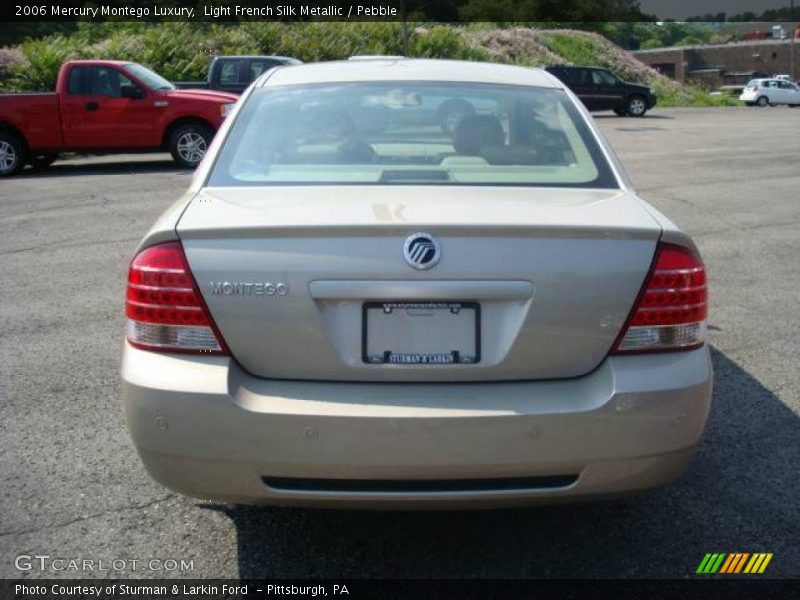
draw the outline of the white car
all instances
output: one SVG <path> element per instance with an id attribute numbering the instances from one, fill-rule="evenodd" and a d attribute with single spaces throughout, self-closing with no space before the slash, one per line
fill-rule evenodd
<path id="1" fill-rule="evenodd" d="M 541 70 L 474 62 L 385 59 L 276 67 L 251 85 L 220 130 L 186 194 L 163 214 L 139 246 L 128 275 L 122 394 L 130 432 L 144 464 L 155 479 L 184 494 L 239 503 L 407 508 L 511 505 L 631 493 L 667 483 L 684 471 L 703 432 L 711 401 L 712 366 L 705 341 L 707 293 L 704 265 L 691 239 L 635 193 L 624 170 L 579 99 L 556 78 Z M 418 114 L 456 97 L 477 110 L 465 112 L 451 130 Z M 388 114 L 382 129 L 368 123 L 379 107 Z"/>
<path id="2" fill-rule="evenodd" d="M 800 87 L 793 82 L 782 79 L 773 78 L 771 79 L 755 79 L 750 81 L 744 89 L 740 97 L 748 106 L 757 106 L 762 107 L 779 105 L 800 106 Z"/>

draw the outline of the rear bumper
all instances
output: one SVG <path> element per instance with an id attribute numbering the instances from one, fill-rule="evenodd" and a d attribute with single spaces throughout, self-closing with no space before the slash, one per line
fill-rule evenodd
<path id="1" fill-rule="evenodd" d="M 250 376 L 226 357 L 165 355 L 134 349 L 126 344 L 122 369 L 122 397 L 131 436 L 151 477 L 176 491 L 199 498 L 248 503 L 403 508 L 513 505 L 624 494 L 669 483 L 683 472 L 702 433 L 710 406 L 712 372 L 707 348 L 681 353 L 607 358 L 592 374 L 571 380 L 508 383 L 420 384 L 340 383 L 265 380 Z"/>

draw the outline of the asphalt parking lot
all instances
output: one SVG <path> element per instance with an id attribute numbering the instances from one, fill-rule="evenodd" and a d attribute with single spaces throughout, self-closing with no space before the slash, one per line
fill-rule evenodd
<path id="1" fill-rule="evenodd" d="M 166 155 L 74 159 L 0 183 L 0 577 L 87 576 L 290 577 L 691 577 L 705 552 L 774 552 L 767 574 L 778 577 L 800 577 L 800 519 L 798 515 L 800 447 L 800 266 L 800 135 L 800 109 L 661 109 L 641 120 L 598 115 L 598 121 L 627 166 L 641 196 L 663 210 L 694 237 L 706 260 L 711 286 L 710 336 L 716 372 L 714 403 L 707 433 L 686 477 L 670 487 L 640 497 L 605 503 L 497 511 L 402 513 L 230 507 L 203 503 L 171 493 L 148 479 L 128 438 L 118 400 L 118 371 L 122 338 L 122 297 L 127 264 L 138 241 L 159 214 L 188 184 L 191 174 L 176 169 Z M 137 570 L 83 572 L 17 571 L 13 559 L 24 554 L 99 560 L 193 559 L 193 571 Z"/>

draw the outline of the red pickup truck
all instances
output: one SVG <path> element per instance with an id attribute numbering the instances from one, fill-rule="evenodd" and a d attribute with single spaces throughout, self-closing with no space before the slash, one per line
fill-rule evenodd
<path id="1" fill-rule="evenodd" d="M 212 138 L 238 97 L 233 94 L 202 90 L 180 90 L 159 75 L 139 64 L 121 61 L 90 60 L 66 62 L 60 69 L 55 93 L 18 94 L 0 95 L 0 176 L 14 175 L 28 163 L 38 167 L 50 165 L 63 151 L 106 153 L 168 150 L 179 165 L 193 169 L 201 160 Z"/>

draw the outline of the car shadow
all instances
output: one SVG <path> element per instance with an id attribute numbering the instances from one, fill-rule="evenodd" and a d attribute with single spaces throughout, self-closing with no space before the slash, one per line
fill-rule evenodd
<path id="1" fill-rule="evenodd" d="M 800 456 L 797 444 L 800 420 L 783 402 L 733 361 L 714 348 L 712 352 L 716 375 L 713 405 L 706 433 L 687 474 L 671 486 L 634 498 L 607 502 L 490 511 L 393 512 L 202 506 L 226 512 L 237 529 L 239 577 L 246 578 L 374 577 L 405 578 L 514 577 L 637 577 L 650 578 L 691 577 L 706 552 L 774 552 L 768 573 L 772 577 L 798 577 L 800 521 L 796 513 L 800 484 L 795 472 Z"/>
<path id="2" fill-rule="evenodd" d="M 641 126 L 636 127 L 616 127 L 616 131 L 633 132 L 656 131 L 663 131 L 666 129 L 662 127 Z"/>
<path id="3" fill-rule="evenodd" d="M 659 114 L 655 114 L 649 113 L 635 120 L 673 120 L 676 118 L 671 115 Z M 626 116 L 621 117 L 613 113 L 592 113 L 592 116 L 596 119 L 630 119 Z"/>
<path id="4" fill-rule="evenodd" d="M 180 168 L 170 159 L 152 159 L 109 161 L 98 162 L 87 158 L 87 163 L 79 162 L 80 159 L 70 159 L 66 162 L 57 162 L 47 168 L 27 168 L 17 175 L 14 179 L 26 178 L 35 179 L 40 178 L 74 176 L 128 174 L 141 174 L 167 172 L 187 173 L 191 174 L 190 170 Z"/>

